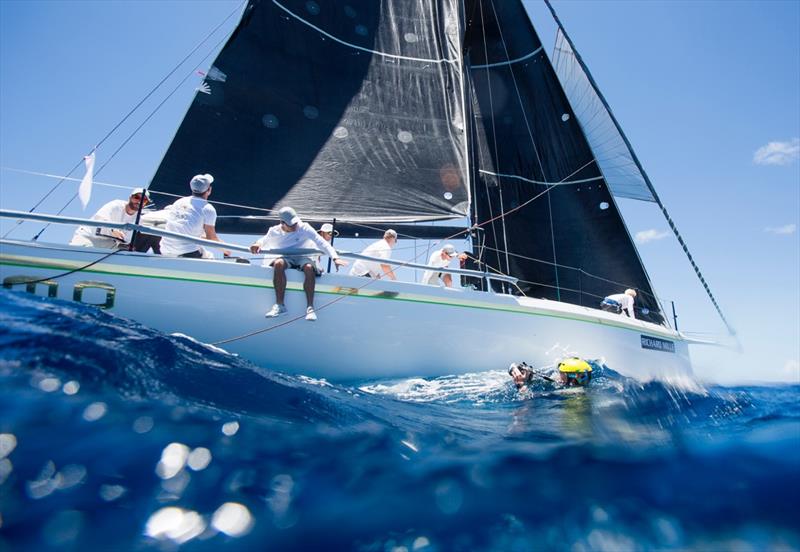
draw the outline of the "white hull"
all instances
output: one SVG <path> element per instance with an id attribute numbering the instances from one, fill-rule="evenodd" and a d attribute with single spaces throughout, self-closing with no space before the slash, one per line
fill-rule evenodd
<path id="1" fill-rule="evenodd" d="M 262 315 L 273 303 L 272 270 L 255 264 L 173 258 L 125 252 L 118 253 L 84 271 L 55 279 L 57 298 L 73 300 L 75 285 L 87 281 L 103 283 L 115 289 L 114 303 L 109 311 L 168 333 L 179 332 L 210 344 L 269 328 L 276 328 L 218 346 L 267 368 L 335 380 L 368 379 L 417 376 L 424 377 L 499 369 L 519 360 L 538 367 L 551 365 L 567 355 L 599 360 L 623 375 L 642 379 L 675 379 L 691 373 L 687 341 L 678 333 L 666 328 L 589 308 L 549 301 L 508 296 L 462 289 L 447 289 L 405 282 L 375 281 L 339 274 L 325 274 L 317 280 L 316 306 L 319 318 L 315 323 L 304 321 L 305 302 L 300 271 L 290 271 L 286 302 L 290 315 L 270 320 Z M 52 277 L 93 262 L 109 251 L 28 242 L 0 241 L 0 280 L 16 277 L 41 278 Z M 105 302 L 106 290 L 89 288 L 84 291 L 83 302 Z M 46 296 L 49 287 L 38 283 L 35 293 Z M 24 284 L 12 287 L 24 291 Z"/>

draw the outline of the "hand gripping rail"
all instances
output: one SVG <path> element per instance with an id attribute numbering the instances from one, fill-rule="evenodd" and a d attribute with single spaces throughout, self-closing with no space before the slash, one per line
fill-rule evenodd
<path id="1" fill-rule="evenodd" d="M 128 231 L 137 231 L 153 235 L 170 237 L 213 248 L 226 249 L 250 253 L 249 246 L 245 246 L 189 236 L 139 224 L 102 221 L 90 219 L 33 213 L 11 210 L 0 209 L 0 218 L 9 218 L 61 224 L 93 226 Z M 500 281 L 515 284 L 519 279 L 509 276 L 471 270 L 440 267 L 436 267 L 435 271 L 474 277 L 481 279 Z M 377 258 L 351 252 L 339 251 L 341 257 L 365 260 L 395 266 L 426 270 L 432 268 L 426 265 L 398 260 Z M 325 254 L 317 249 L 284 249 L 261 250 L 260 254 L 273 255 L 302 255 Z"/>

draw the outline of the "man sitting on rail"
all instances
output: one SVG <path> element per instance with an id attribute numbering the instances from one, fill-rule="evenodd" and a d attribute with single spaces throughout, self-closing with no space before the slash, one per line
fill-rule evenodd
<path id="1" fill-rule="evenodd" d="M 255 254 L 264 249 L 281 249 L 304 248 L 307 241 L 312 242 L 316 247 L 330 256 L 337 268 L 348 264 L 345 260 L 341 259 L 334 248 L 314 230 L 310 224 L 302 222 L 292 207 L 284 207 L 279 210 L 280 224 L 270 227 L 267 234 L 250 246 L 250 251 Z M 287 281 L 285 271 L 287 266 L 301 270 L 305 273 L 304 288 L 307 301 L 306 320 L 313 321 L 317 319 L 313 304 L 316 273 L 313 255 L 292 255 L 279 257 L 269 261 L 265 259 L 274 270 L 273 282 L 275 290 L 276 302 L 273 307 L 264 315 L 269 318 L 277 317 L 287 313 L 284 301 Z"/>
<path id="2" fill-rule="evenodd" d="M 145 206 L 150 202 L 149 193 L 142 188 L 134 188 L 127 201 L 120 199 L 110 201 L 101 207 L 91 218 L 98 221 L 112 222 L 135 223 L 140 204 L 143 200 Z M 69 245 L 113 249 L 125 245 L 130 241 L 132 232 L 100 227 L 79 226 L 76 230 Z"/>

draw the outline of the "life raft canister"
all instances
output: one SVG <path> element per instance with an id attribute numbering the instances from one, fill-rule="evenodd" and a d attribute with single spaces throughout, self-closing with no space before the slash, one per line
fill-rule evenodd
<path id="1" fill-rule="evenodd" d="M 572 357 L 563 360 L 559 363 L 558 368 L 561 381 L 567 385 L 586 385 L 591 381 L 592 373 L 592 368 L 590 364 L 584 360 L 576 357 Z"/>

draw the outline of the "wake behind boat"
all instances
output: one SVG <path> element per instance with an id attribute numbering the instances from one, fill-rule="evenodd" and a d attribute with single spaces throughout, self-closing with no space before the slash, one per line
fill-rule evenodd
<path id="1" fill-rule="evenodd" d="M 542 367 L 571 355 L 603 361 L 622 374 L 643 379 L 681 376 L 691 372 L 687 338 L 671 327 L 615 202 L 620 197 L 656 202 L 668 214 L 567 35 L 560 29 L 555 67 L 548 58 L 521 2 L 366 0 L 345 5 L 294 0 L 250 0 L 233 34 L 209 70 L 148 189 L 163 200 L 183 193 L 191 176 L 203 169 L 225 184 L 214 192 L 220 231 L 232 234 L 262 234 L 280 207 L 291 205 L 312 222 L 335 222 L 343 237 L 364 236 L 399 227 L 401 240 L 469 237 L 473 272 L 450 271 L 475 283 L 449 288 L 328 273 L 317 281 L 318 323 L 305 324 L 301 273 L 288 271 L 287 319 L 265 322 L 263 315 L 273 301 L 271 268 L 252 264 L 177 258 L 3 239 L 0 260 L 2 285 L 54 297 L 90 302 L 163 331 L 184 333 L 279 370 L 342 380 L 369 377 L 425 376 L 479 371 L 520 360 Z M 628 288 L 637 291 L 636 320 L 597 309 L 604 296 Z"/>

